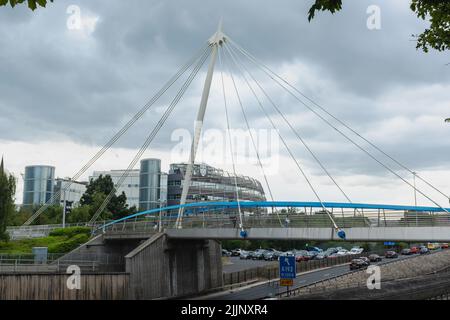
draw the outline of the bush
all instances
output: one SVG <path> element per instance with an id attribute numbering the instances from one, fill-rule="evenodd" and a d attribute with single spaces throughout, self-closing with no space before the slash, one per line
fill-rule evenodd
<path id="1" fill-rule="evenodd" d="M 53 253 L 66 253 L 71 251 L 75 249 L 82 244 L 88 241 L 89 239 L 89 235 L 85 233 L 83 234 L 78 234 L 65 241 L 59 242 L 48 246 L 48 252 Z"/>
<path id="2" fill-rule="evenodd" d="M 53 230 L 53 231 L 49 233 L 49 236 L 62 236 L 66 237 L 71 238 L 76 235 L 82 234 L 86 234 L 88 235 L 91 233 L 91 229 L 88 227 L 83 227 L 79 227 L 61 228 Z"/>

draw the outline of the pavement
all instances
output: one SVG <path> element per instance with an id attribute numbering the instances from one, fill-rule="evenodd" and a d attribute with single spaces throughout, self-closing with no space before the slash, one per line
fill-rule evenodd
<path id="1" fill-rule="evenodd" d="M 280 293 L 287 289 L 284 287 L 278 287 L 279 279 L 274 279 L 272 280 L 255 283 L 248 286 L 242 287 L 236 289 L 224 291 L 207 295 L 194 298 L 196 300 L 256 300 L 275 297 L 277 293 Z M 345 264 L 319 269 L 297 274 L 297 278 L 294 281 L 294 285 L 288 289 L 293 289 L 309 285 L 320 280 L 324 280 L 345 274 L 350 272 L 348 263 Z M 388 259 L 383 258 L 382 262 L 374 263 L 372 264 L 379 265 L 394 262 L 399 260 L 417 257 L 419 255 L 402 256 L 400 254 L 398 258 Z"/>

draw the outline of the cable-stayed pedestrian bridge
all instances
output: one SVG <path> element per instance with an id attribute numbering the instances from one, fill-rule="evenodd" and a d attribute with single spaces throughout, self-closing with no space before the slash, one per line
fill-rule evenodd
<path id="1" fill-rule="evenodd" d="M 150 210 L 107 223 L 100 230 L 113 232 L 122 226 L 125 230 L 138 225 L 149 226 L 153 223 L 158 231 L 164 230 L 172 236 L 199 238 L 236 238 L 311 239 L 388 240 L 423 241 L 448 240 L 450 233 L 450 209 L 443 207 L 450 199 L 448 194 L 385 151 L 330 111 L 312 99 L 249 52 L 223 32 L 221 23 L 217 31 L 109 141 L 71 178 L 75 182 L 124 135 L 153 106 L 173 87 L 180 86 L 176 94 L 166 108 L 161 108 L 161 117 L 145 138 L 144 142 L 116 184 L 90 217 L 89 225 L 93 225 L 108 217 L 107 208 L 113 196 L 157 136 L 208 59 L 209 60 L 194 127 L 194 132 L 186 169 L 183 175 L 179 205 Z M 253 202 L 246 201 L 236 179 L 230 182 L 235 201 L 217 201 L 218 194 L 213 193 L 202 195 L 199 199 L 207 198 L 210 202 L 190 203 L 195 163 L 217 61 L 220 98 L 223 102 L 223 127 L 227 133 L 233 176 L 237 176 L 235 148 L 230 132 L 233 106 L 242 117 L 240 122 L 247 130 L 264 184 L 266 198 L 271 201 Z M 332 174 L 324 155 L 320 155 L 307 138 L 301 124 L 294 122 L 294 115 L 303 115 L 303 111 L 320 121 L 321 125 L 362 153 L 405 186 L 414 192 L 416 204 L 418 195 L 433 207 L 365 204 L 355 203 L 340 179 Z M 260 147 L 252 133 L 253 126 L 251 115 L 256 113 L 262 117 L 255 120 L 264 122 L 276 132 L 286 156 L 295 166 L 296 174 L 313 195 L 315 202 L 276 201 L 263 163 Z M 312 167 L 306 166 L 308 158 L 327 180 L 346 203 L 326 202 L 311 172 Z M 69 182 L 64 189 L 57 192 L 26 221 L 25 225 L 30 225 L 64 192 L 71 186 Z M 294 113 L 283 110 L 285 97 L 289 97 L 290 106 L 297 108 Z M 248 105 L 242 90 L 246 90 L 252 102 Z M 274 88 L 281 89 L 282 95 L 270 95 Z M 297 146 L 302 148 L 304 154 L 298 155 Z M 250 112 L 249 105 L 258 108 Z M 190 114 L 183 114 L 187 121 Z M 417 187 L 416 178 L 422 184 Z M 223 195 L 222 200 L 231 200 Z M 162 201 L 155 196 L 155 202 Z M 265 78 L 259 80 L 257 74 Z"/>
<path id="2" fill-rule="evenodd" d="M 103 232 L 110 239 L 117 239 L 125 237 L 146 238 L 158 231 L 164 231 L 170 238 L 203 239 L 242 239 L 241 229 L 247 230 L 246 239 L 310 240 L 339 240 L 332 222 L 323 210 L 324 204 L 337 224 L 345 230 L 347 241 L 450 241 L 450 217 L 445 210 L 450 210 L 450 208 L 378 204 L 324 202 L 266 201 L 257 202 L 242 201 L 238 202 L 217 202 L 189 203 L 184 205 L 185 214 L 183 228 L 175 228 L 178 211 L 181 205 L 172 206 L 144 211 L 113 221 L 108 222 L 96 228 L 96 233 Z M 237 217 L 238 205 L 244 213 L 241 226 Z"/>

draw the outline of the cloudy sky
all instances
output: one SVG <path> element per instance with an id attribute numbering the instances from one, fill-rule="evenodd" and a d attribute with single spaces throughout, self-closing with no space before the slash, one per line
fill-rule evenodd
<path id="1" fill-rule="evenodd" d="M 224 33 L 316 101 L 394 157 L 429 180 L 445 193 L 450 194 L 450 126 L 443 121 L 450 113 L 450 54 L 416 51 L 412 34 L 420 33 L 428 24 L 416 18 L 409 8 L 409 0 L 346 0 L 343 11 L 337 14 L 319 13 L 310 24 L 307 20 L 307 11 L 312 2 L 295 0 L 273 1 L 250 0 L 242 1 L 165 1 L 57 0 L 46 8 L 32 12 L 23 6 L 0 8 L 0 152 L 5 158 L 7 168 L 19 178 L 17 202 L 22 202 L 22 182 L 20 176 L 26 165 L 41 164 L 55 165 L 58 177 L 72 177 L 162 86 L 179 68 L 203 46 L 216 29 L 219 19 L 223 16 Z M 413 190 L 329 127 L 241 55 L 242 61 L 354 202 L 413 204 Z M 252 149 L 241 148 L 250 140 L 242 114 L 227 68 L 232 70 L 250 124 L 257 139 L 275 198 L 281 200 L 316 200 L 296 166 L 253 97 L 226 50 L 221 55 L 232 131 L 236 137 L 237 171 L 263 180 Z M 164 171 L 173 162 L 187 161 L 187 157 L 178 153 L 187 133 L 192 132 L 206 70 L 205 64 L 143 157 L 162 157 Z M 160 99 L 130 131 L 84 175 L 84 180 L 95 170 L 126 168 L 181 86 L 184 77 Z M 232 171 L 229 153 L 224 146 L 227 140 L 220 72 L 222 68 L 218 61 L 205 120 L 202 161 Z M 342 201 L 343 197 L 259 90 L 260 98 L 286 142 L 324 200 Z M 367 26 L 367 8 L 375 4 L 380 10 L 380 29 L 371 30 Z M 418 182 L 418 187 L 442 205 L 448 205 L 448 200 Z M 400 175 L 412 183 L 412 175 L 387 162 Z M 73 24 L 74 8 L 80 8 L 81 23 L 77 26 Z M 430 205 L 429 201 L 419 195 L 419 205 Z M 383 162 L 388 160 L 376 154 Z"/>

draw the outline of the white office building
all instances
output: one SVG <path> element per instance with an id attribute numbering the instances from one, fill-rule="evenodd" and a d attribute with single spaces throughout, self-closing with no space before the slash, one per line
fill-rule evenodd
<path id="1" fill-rule="evenodd" d="M 139 208 L 139 196 L 140 170 L 131 170 L 123 182 L 121 186 L 117 186 L 118 181 L 122 176 L 126 170 L 111 170 L 109 171 L 94 171 L 93 175 L 88 178 L 91 179 L 97 179 L 100 175 L 104 176 L 109 175 L 114 183 L 117 190 L 116 194 L 119 195 L 124 192 L 127 198 L 127 203 L 129 207 L 136 206 L 136 208 Z"/>
<path id="2" fill-rule="evenodd" d="M 72 207 L 78 207 L 82 196 L 85 193 L 87 184 L 86 182 L 81 182 L 73 181 L 66 179 L 57 178 L 55 181 L 54 191 L 56 195 L 60 190 L 61 192 L 58 198 L 59 199 L 55 199 L 55 204 L 63 205 L 64 200 L 72 203 Z"/>

